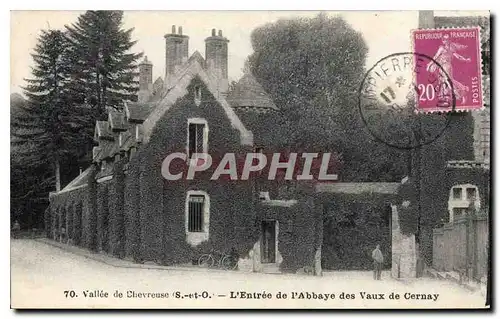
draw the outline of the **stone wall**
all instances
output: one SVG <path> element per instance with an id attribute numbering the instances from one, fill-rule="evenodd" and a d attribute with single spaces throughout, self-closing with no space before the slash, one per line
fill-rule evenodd
<path id="1" fill-rule="evenodd" d="M 397 207 L 392 204 L 392 261 L 391 276 L 394 278 L 416 278 L 416 264 L 417 260 L 416 249 L 415 236 L 414 234 L 406 235 L 401 232 Z"/>

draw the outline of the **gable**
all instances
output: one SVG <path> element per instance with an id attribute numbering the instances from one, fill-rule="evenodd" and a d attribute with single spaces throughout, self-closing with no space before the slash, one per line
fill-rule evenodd
<path id="1" fill-rule="evenodd" d="M 110 129 L 109 122 L 107 121 L 96 121 L 96 125 L 94 139 L 97 142 L 102 139 L 103 140 L 113 140 L 114 138 L 112 133 Z"/>
<path id="2" fill-rule="evenodd" d="M 230 125 L 238 131 L 240 136 L 240 143 L 243 145 L 253 145 L 253 137 L 252 132 L 247 129 L 226 100 L 218 91 L 213 79 L 207 74 L 198 60 L 194 58 L 189 60 L 187 66 L 180 74 L 175 83 L 175 85 L 168 90 L 164 98 L 162 99 L 144 122 L 144 141 L 147 143 L 156 124 L 162 117 L 177 101 L 188 93 L 187 89 L 195 77 L 200 79 L 215 98 L 219 107 L 221 107 L 225 115 L 230 120 Z"/>

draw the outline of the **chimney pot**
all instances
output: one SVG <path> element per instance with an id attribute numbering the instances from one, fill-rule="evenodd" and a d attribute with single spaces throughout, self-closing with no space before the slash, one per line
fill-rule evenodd
<path id="1" fill-rule="evenodd" d="M 176 26 L 174 25 L 172 25 L 172 34 L 176 34 Z"/>
<path id="2" fill-rule="evenodd" d="M 221 37 L 222 37 L 222 30 L 218 30 L 218 36 Z"/>
<path id="3" fill-rule="evenodd" d="M 182 26 L 179 26 L 178 29 L 178 34 L 181 35 L 182 35 Z"/>
<path id="4" fill-rule="evenodd" d="M 216 28 L 212 29 L 212 36 L 216 36 L 216 29 L 214 29 Z"/>

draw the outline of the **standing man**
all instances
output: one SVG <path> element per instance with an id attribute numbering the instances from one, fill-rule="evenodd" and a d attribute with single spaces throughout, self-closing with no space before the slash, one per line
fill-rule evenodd
<path id="1" fill-rule="evenodd" d="M 381 278 L 381 272 L 383 261 L 384 261 L 382 253 L 380 249 L 380 245 L 377 244 L 376 248 L 372 251 L 372 258 L 374 261 L 374 279 L 376 280 L 380 280 Z"/>

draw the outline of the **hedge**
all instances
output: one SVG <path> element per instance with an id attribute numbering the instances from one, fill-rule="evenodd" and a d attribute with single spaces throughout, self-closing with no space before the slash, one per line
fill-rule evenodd
<path id="1" fill-rule="evenodd" d="M 131 258 L 137 262 L 142 262 L 141 251 L 141 238 L 140 209 L 139 172 L 139 161 L 132 159 L 128 166 L 127 172 L 124 178 L 125 193 L 124 198 L 125 229 L 125 235 L 127 239 L 125 248 L 126 252 L 126 256 Z"/>
<path id="2" fill-rule="evenodd" d="M 97 184 L 96 208 L 97 208 L 96 220 L 97 234 L 97 250 L 101 251 L 110 252 L 110 237 L 109 233 L 110 223 L 110 215 L 112 210 L 109 209 L 109 198 L 111 194 L 109 190 L 111 182 L 110 181 L 106 181 Z"/>
<path id="3" fill-rule="evenodd" d="M 371 253 L 377 244 L 381 244 L 381 249 L 385 258 L 384 262 L 385 268 L 390 267 L 391 263 L 392 242 L 390 224 L 391 213 L 390 206 L 395 196 L 363 194 L 356 195 L 346 194 L 336 194 L 331 196 L 325 208 L 323 219 L 324 228 L 322 253 L 324 269 L 362 269 L 366 270 L 373 268 Z"/>
<path id="4" fill-rule="evenodd" d="M 97 251 L 98 246 L 97 245 L 97 182 L 96 180 L 97 168 L 95 164 L 93 164 L 90 169 L 87 182 L 87 188 L 88 190 L 86 198 L 85 203 L 83 214 L 83 223 L 82 227 L 84 236 L 83 241 L 83 246 L 93 251 Z"/>
<path id="5" fill-rule="evenodd" d="M 110 195 L 111 224 L 110 235 L 110 239 L 112 250 L 112 254 L 117 257 L 121 258 L 125 258 L 125 245 L 126 239 L 125 235 L 124 214 L 124 201 L 125 177 L 123 169 L 126 161 L 125 157 L 120 159 L 121 160 L 115 161 L 113 170 L 114 176 L 111 184 Z"/>

